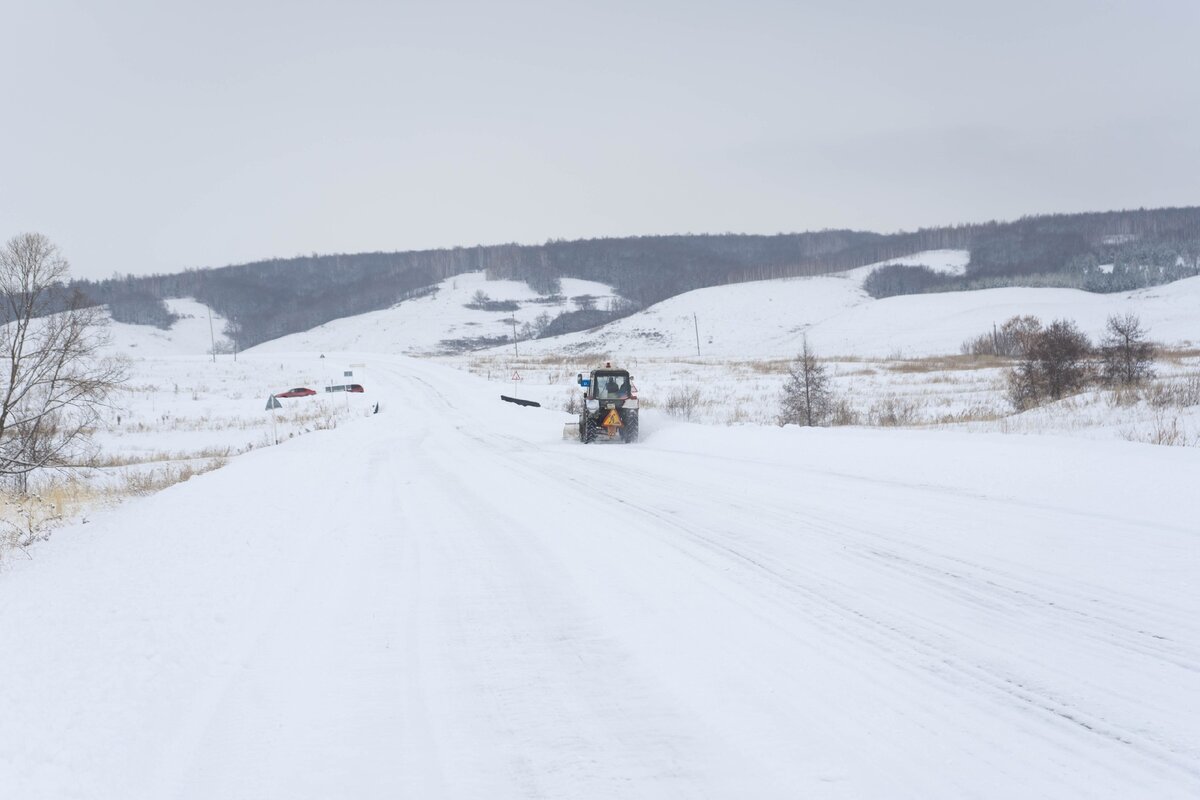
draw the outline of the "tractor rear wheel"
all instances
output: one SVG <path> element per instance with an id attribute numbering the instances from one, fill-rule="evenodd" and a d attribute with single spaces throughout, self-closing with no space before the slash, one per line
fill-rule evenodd
<path id="1" fill-rule="evenodd" d="M 598 427 L 594 418 L 587 414 L 581 424 L 581 439 L 583 443 L 590 443 L 596 439 Z"/>
<path id="2" fill-rule="evenodd" d="M 628 411 L 624 421 L 621 433 L 624 443 L 632 443 L 638 441 L 639 429 L 638 414 L 636 410 Z"/>

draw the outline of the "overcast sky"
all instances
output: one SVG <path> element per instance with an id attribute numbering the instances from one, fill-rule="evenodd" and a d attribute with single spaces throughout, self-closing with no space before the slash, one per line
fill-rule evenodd
<path id="1" fill-rule="evenodd" d="M 838 227 L 887 231 L 1035 213 L 1200 204 L 1200 1 L 1010 0 L 982 3 L 959 0 L 600 2 L 361 2 L 224 2 L 0 0 L 0 241 L 22 231 L 42 231 L 59 244 L 79 277 L 170 272 L 279 256 L 684 232 L 775 232 Z"/>

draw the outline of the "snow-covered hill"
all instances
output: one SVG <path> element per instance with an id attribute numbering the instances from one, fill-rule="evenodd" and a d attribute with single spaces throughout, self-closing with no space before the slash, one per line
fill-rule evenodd
<path id="1" fill-rule="evenodd" d="M 219 353 L 233 346 L 223 333 L 226 323 L 225 319 L 205 305 L 190 298 L 172 298 L 165 301 L 170 311 L 180 318 L 168 329 L 164 330 L 152 326 L 128 324 L 109 320 L 110 351 L 134 358 L 149 357 L 199 355 L 211 353 L 214 339 Z"/>
<path id="2" fill-rule="evenodd" d="M 805 334 L 821 355 L 876 358 L 955 354 L 964 342 L 1017 315 L 1033 314 L 1045 320 L 1072 319 L 1093 338 L 1100 338 L 1109 315 L 1135 312 L 1157 341 L 1175 345 L 1200 343 L 1200 277 L 1124 294 L 1096 294 L 1066 289 L 1012 288 L 902 296 L 876 300 L 864 293 L 861 283 L 870 272 L 885 264 L 924 264 L 944 273 L 961 274 L 970 256 L 966 251 L 940 249 L 825 276 L 762 281 L 704 288 L 673 297 L 629 317 L 592 330 L 519 344 L 524 355 L 606 353 L 623 360 L 646 357 L 688 357 L 697 354 L 721 358 L 756 359 L 794 356 Z M 477 349 L 487 352 L 487 342 L 512 336 L 514 316 L 519 326 L 577 308 L 570 298 L 589 294 L 602 309 L 614 300 L 611 286 L 564 278 L 561 299 L 549 303 L 521 281 L 487 281 L 482 273 L 467 273 L 441 282 L 429 293 L 384 310 L 346 318 L 258 345 L 250 353 L 369 352 L 423 355 Z M 117 349 L 131 355 L 193 355 L 210 352 L 208 309 L 192 300 L 170 300 L 171 308 L 183 317 L 169 330 L 113 323 L 112 330 Z M 481 290 L 492 300 L 518 303 L 516 312 L 467 308 Z M 212 316 L 219 347 L 229 346 L 221 335 L 225 320 Z M 507 343 L 493 346 L 499 351 L 511 347 Z"/>
<path id="3" fill-rule="evenodd" d="M 611 287 L 598 283 L 574 279 L 562 279 L 561 302 L 547 302 L 523 282 L 502 280 L 488 281 L 482 272 L 459 275 L 441 282 L 427 295 L 402 302 L 392 308 L 336 320 L 308 331 L 285 336 L 257 346 L 250 352 L 269 353 L 274 352 L 343 351 L 418 354 L 431 354 L 455 349 L 452 342 L 512 336 L 512 320 L 515 316 L 518 326 L 533 322 L 541 314 L 552 316 L 577 308 L 570 298 L 586 295 L 592 296 L 597 308 L 606 308 L 614 296 Z M 491 311 L 468 308 L 475 294 L 482 291 L 494 302 L 513 301 L 520 305 L 516 311 Z"/>
<path id="4" fill-rule="evenodd" d="M 765 281 L 704 288 L 673 297 L 629 317 L 592 330 L 527 344 L 528 353 L 606 353 L 624 361 L 641 357 L 686 357 L 698 353 L 711 357 L 747 359 L 794 356 L 805 334 L 821 355 L 874 357 L 958 354 L 962 343 L 1017 315 L 1033 314 L 1045 320 L 1072 319 L 1093 338 L 1101 337 L 1108 316 L 1134 311 L 1155 340 L 1172 344 L 1200 343 L 1200 277 L 1124 294 L 1096 294 L 1070 289 L 1010 288 L 900 296 L 877 300 L 863 292 L 862 281 L 878 264 L 833 275 Z M 954 262 L 943 254 L 958 250 L 908 257 L 903 263 L 928 263 L 950 271 Z"/>

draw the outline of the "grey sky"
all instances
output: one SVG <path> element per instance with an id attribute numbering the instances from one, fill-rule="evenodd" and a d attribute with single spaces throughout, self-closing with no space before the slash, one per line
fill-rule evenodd
<path id="1" fill-rule="evenodd" d="M 0 12 L 0 240 L 27 229 L 46 233 L 61 246 L 79 277 L 176 271 L 276 256 L 681 232 L 774 232 L 840 227 L 892 230 L 1035 213 L 1200 203 L 1200 3 L 1189 0 L 1114 2 L 1076 0 L 789 2 L 307 2 L 1 1 Z"/>

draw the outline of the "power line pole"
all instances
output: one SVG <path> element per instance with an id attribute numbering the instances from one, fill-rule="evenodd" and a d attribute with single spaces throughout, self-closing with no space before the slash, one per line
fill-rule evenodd
<path id="1" fill-rule="evenodd" d="M 693 315 L 694 320 L 696 341 L 697 356 L 700 356 L 700 340 L 698 332 L 698 321 L 695 311 Z"/>
<path id="2" fill-rule="evenodd" d="M 215 336 L 213 330 L 212 315 L 212 311 L 211 307 L 208 307 L 208 318 L 210 329 L 210 337 L 212 357 L 213 363 L 216 363 Z"/>

